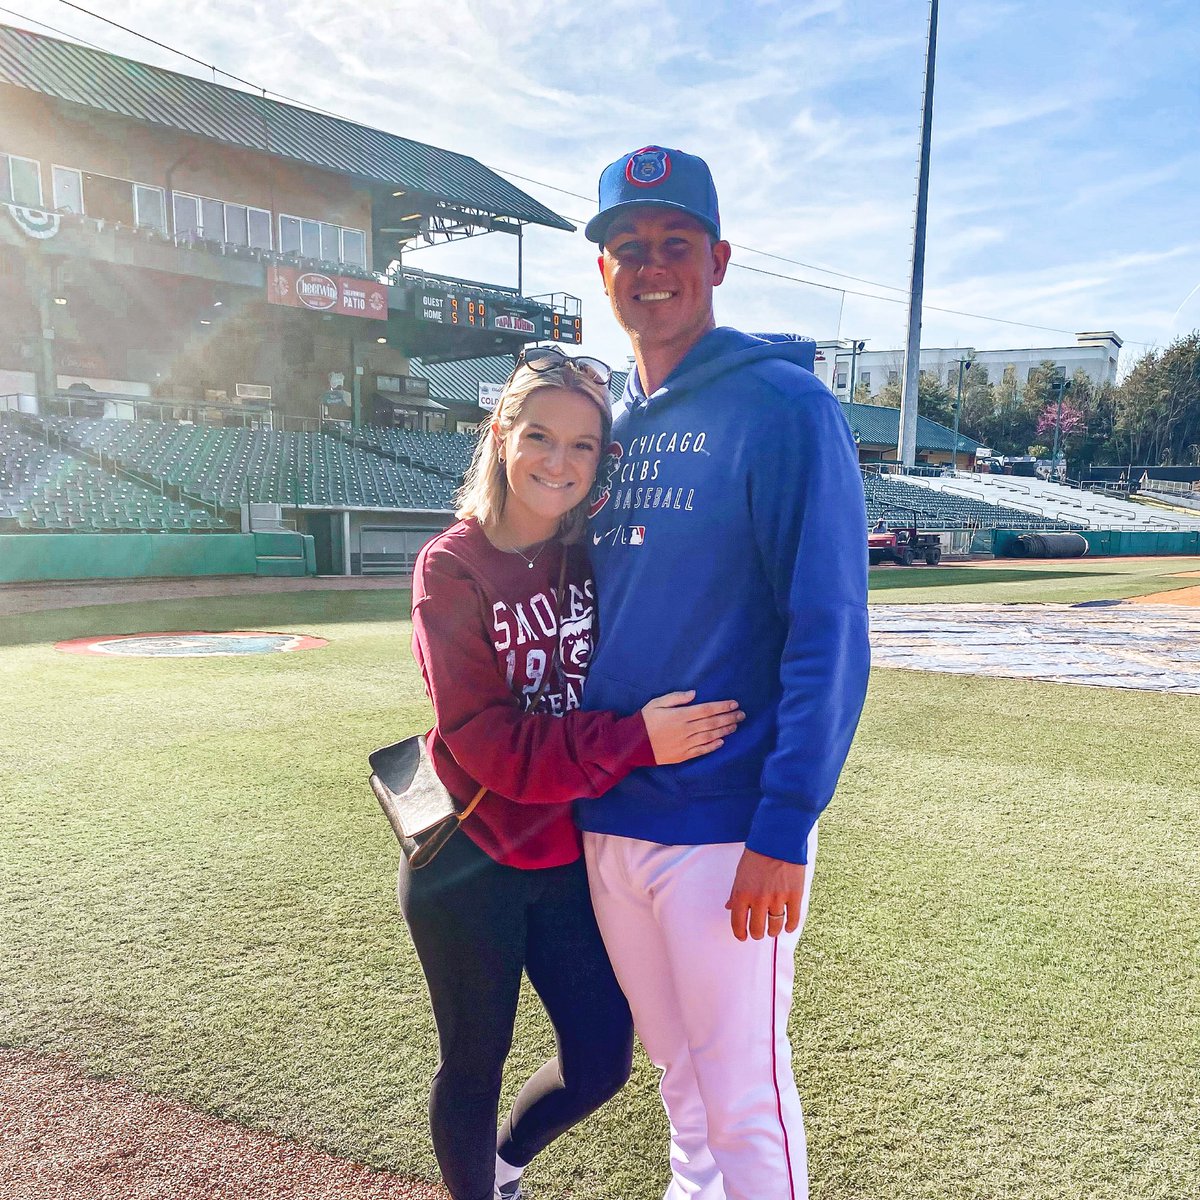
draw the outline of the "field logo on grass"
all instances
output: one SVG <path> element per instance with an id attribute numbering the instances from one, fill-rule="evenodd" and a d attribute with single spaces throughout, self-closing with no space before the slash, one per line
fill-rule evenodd
<path id="1" fill-rule="evenodd" d="M 161 632 L 73 639 L 56 643 L 55 648 L 64 652 L 119 657 L 159 657 L 163 658 L 235 656 L 306 650 L 325 647 L 326 639 L 297 634 L 257 631 L 237 631 L 217 632 L 189 631 L 185 632 Z"/>

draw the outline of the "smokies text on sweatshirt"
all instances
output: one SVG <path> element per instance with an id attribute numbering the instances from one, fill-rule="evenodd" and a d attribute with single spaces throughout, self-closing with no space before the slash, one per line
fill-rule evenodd
<path id="1" fill-rule="evenodd" d="M 594 648 L 595 607 L 594 584 L 589 578 L 583 585 L 568 583 L 561 610 L 552 587 L 539 592 L 525 600 L 511 603 L 496 601 L 492 608 L 493 647 L 503 659 L 507 686 L 521 693 L 527 711 L 534 695 L 540 690 L 550 662 L 544 646 L 545 639 L 558 637 L 561 689 L 556 689 L 553 680 L 542 695 L 537 710 L 557 715 L 580 708 L 584 681 Z"/>

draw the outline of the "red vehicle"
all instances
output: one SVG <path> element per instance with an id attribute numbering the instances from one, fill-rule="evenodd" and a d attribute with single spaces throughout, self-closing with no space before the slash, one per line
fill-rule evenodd
<path id="1" fill-rule="evenodd" d="M 919 533 L 915 525 L 881 529 L 877 526 L 868 533 L 868 551 L 870 565 L 876 565 L 885 561 L 891 561 L 904 566 L 911 566 L 919 558 L 927 565 L 935 566 L 940 563 L 942 553 L 941 540 L 937 533 Z"/>

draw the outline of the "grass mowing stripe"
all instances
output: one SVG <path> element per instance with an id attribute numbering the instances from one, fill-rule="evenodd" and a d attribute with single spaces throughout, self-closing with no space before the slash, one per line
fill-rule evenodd
<path id="1" fill-rule="evenodd" d="M 422 726 L 428 710 L 392 595 L 303 593 L 111 607 L 0 620 L 0 684 L 20 698 L 21 715 L 0 734 L 0 1043 L 63 1051 L 219 1114 L 286 1133 L 357 1159 L 432 1176 L 423 1109 L 435 1042 L 422 980 L 392 897 L 396 851 L 363 783 L 363 750 Z M 801 948 L 792 1036 L 809 1126 L 814 1196 L 820 1200 L 995 1200 L 999 1198 L 1180 1200 L 1193 1190 L 1200 1005 L 1196 976 L 1200 823 L 1191 750 L 1200 739 L 1200 702 L 1190 698 L 879 670 L 838 798 L 823 821 L 812 914 Z M 539 1195 L 651 1200 L 665 1185 L 665 1132 L 650 1066 L 641 1058 L 631 1088 L 535 1163 L 529 1176 Z M 87 633 L 180 628 L 297 628 L 331 639 L 326 650 L 246 660 L 97 660 L 53 653 L 46 642 Z M 551 1052 L 552 1038 L 534 1000 L 523 999 L 508 1089 Z"/>
<path id="2" fill-rule="evenodd" d="M 1196 579 L 1178 578 L 1184 572 L 1200 570 L 1200 558 L 1123 559 L 1119 558 L 1086 559 L 1008 562 L 991 565 L 922 567 L 882 567 L 871 570 L 869 578 L 870 598 L 873 603 L 1076 603 L 1089 600 L 1130 598 L 1195 585 Z"/>

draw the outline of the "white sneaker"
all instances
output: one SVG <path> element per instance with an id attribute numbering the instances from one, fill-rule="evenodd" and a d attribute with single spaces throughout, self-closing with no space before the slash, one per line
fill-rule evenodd
<path id="1" fill-rule="evenodd" d="M 497 1185 L 494 1195 L 495 1200 L 529 1200 L 529 1196 L 522 1188 L 519 1178 L 502 1186 Z"/>

